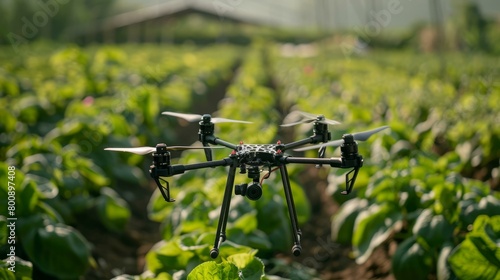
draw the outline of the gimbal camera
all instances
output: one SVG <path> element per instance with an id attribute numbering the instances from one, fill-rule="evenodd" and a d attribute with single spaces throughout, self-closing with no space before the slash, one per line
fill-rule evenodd
<path id="1" fill-rule="evenodd" d="M 345 190 L 341 193 L 347 196 L 352 190 L 358 173 L 363 164 L 363 158 L 358 153 L 358 147 L 356 141 L 365 141 L 373 134 L 387 128 L 386 126 L 363 132 L 352 134 L 344 134 L 341 140 L 330 141 L 332 136 L 328 130 L 328 125 L 338 124 L 338 122 L 327 119 L 322 115 L 313 115 L 301 112 L 302 120 L 297 122 L 285 124 L 281 126 L 290 126 L 302 123 L 313 123 L 313 135 L 307 138 L 286 144 L 279 141 L 274 144 L 233 144 L 214 136 L 214 123 L 229 122 L 250 123 L 243 121 L 239 121 L 221 118 L 213 118 L 208 114 L 203 115 L 163 112 L 162 114 L 178 117 L 191 121 L 199 121 L 198 139 L 202 143 L 203 147 L 183 146 L 171 146 L 161 143 L 153 147 L 125 148 L 107 148 L 107 150 L 130 152 L 142 155 L 152 153 L 153 161 L 149 171 L 151 176 L 156 183 L 165 201 L 174 202 L 170 195 L 169 183 L 160 177 L 170 177 L 191 170 L 224 166 L 229 168 L 214 245 L 210 253 L 211 258 L 216 258 L 219 254 L 219 245 L 226 240 L 226 229 L 233 187 L 236 195 L 246 196 L 249 200 L 258 200 L 262 195 L 262 185 L 260 173 L 267 168 L 269 172 L 264 176 L 268 176 L 271 172 L 279 169 L 282 181 L 292 228 L 293 240 L 292 253 L 296 256 L 300 255 L 302 249 L 300 241 L 301 236 L 287 169 L 287 164 L 300 164 L 329 165 L 336 168 L 351 169 L 346 175 Z M 170 164 L 170 150 L 185 150 L 188 149 L 204 149 L 207 162 L 187 164 Z M 296 157 L 287 155 L 286 150 L 302 151 L 319 148 L 319 158 Z M 214 160 L 211 149 L 224 147 L 231 149 L 230 155 L 222 159 Z M 340 146 L 341 152 L 341 157 L 324 158 L 326 146 Z M 241 175 L 246 173 L 251 182 L 235 185 L 234 183 L 237 169 Z M 317 144 L 310 146 L 298 148 L 307 144 Z M 161 181 L 165 182 L 166 186 L 161 185 Z"/>

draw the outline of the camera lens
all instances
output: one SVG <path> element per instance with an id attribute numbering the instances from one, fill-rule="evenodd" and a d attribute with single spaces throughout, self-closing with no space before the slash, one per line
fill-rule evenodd
<path id="1" fill-rule="evenodd" d="M 242 184 L 240 185 L 235 185 L 235 195 L 238 195 L 245 196 L 247 188 L 247 184 Z"/>
<path id="2" fill-rule="evenodd" d="M 258 200 L 262 195 L 262 188 L 260 184 L 256 182 L 252 182 L 247 188 L 246 192 L 246 196 L 251 200 Z"/>

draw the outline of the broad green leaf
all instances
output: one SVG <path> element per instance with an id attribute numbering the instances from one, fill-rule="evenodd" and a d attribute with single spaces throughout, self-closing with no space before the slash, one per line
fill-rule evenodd
<path id="1" fill-rule="evenodd" d="M 48 199 L 43 201 L 44 202 L 39 202 L 38 207 L 46 209 L 51 215 L 55 216 L 55 220 L 69 224 L 72 224 L 74 221 L 74 216 L 67 200 L 64 200 L 59 196 L 52 199 Z"/>
<path id="2" fill-rule="evenodd" d="M 229 236 L 229 239 L 225 241 L 220 245 L 219 258 L 223 259 L 228 257 L 231 255 L 242 253 L 247 253 L 255 251 L 255 249 L 251 248 L 252 247 L 237 244 L 231 241 Z"/>
<path id="3" fill-rule="evenodd" d="M 393 231 L 397 231 L 402 225 L 403 216 L 399 209 L 390 204 L 381 205 L 373 204 L 367 209 L 361 212 L 356 219 L 354 227 L 354 233 L 352 241 L 356 258 L 356 262 L 360 263 L 364 263 L 372 253 L 374 249 L 387 240 L 387 239 Z"/>
<path id="4" fill-rule="evenodd" d="M 260 280 L 264 275 L 264 264 L 259 258 L 255 257 L 255 253 L 248 253 L 238 254 L 232 255 L 227 258 L 227 261 L 231 262 L 236 265 L 241 272 L 243 279 L 250 280 Z"/>
<path id="5" fill-rule="evenodd" d="M 9 280 L 17 280 L 16 277 L 15 272 L 14 272 L 8 269 L 13 266 L 8 263 L 8 259 L 4 260 L 0 260 L 0 279 Z"/>
<path id="6" fill-rule="evenodd" d="M 77 214 L 79 214 L 90 209 L 94 204 L 95 203 L 95 199 L 89 195 L 87 194 L 77 194 L 72 196 L 67 200 L 67 204 L 69 208 L 70 208 L 72 213 Z"/>
<path id="7" fill-rule="evenodd" d="M 165 272 L 163 272 L 159 274 L 154 277 L 153 279 L 158 280 L 172 280 L 174 279 L 171 275 Z M 176 279 L 177 279 L 179 278 L 174 278 Z"/>
<path id="8" fill-rule="evenodd" d="M 257 222 L 256 213 L 257 212 L 253 211 L 252 212 L 244 214 L 237 220 L 233 223 L 233 226 L 242 230 L 245 234 L 249 234 L 257 228 Z"/>
<path id="9" fill-rule="evenodd" d="M 256 229 L 251 234 L 246 236 L 246 238 L 247 242 L 245 244 L 253 248 L 261 250 L 270 250 L 273 248 L 273 244 L 270 241 L 268 237 L 263 231 Z"/>
<path id="10" fill-rule="evenodd" d="M 172 270 L 178 270 L 183 269 L 187 266 L 190 259 L 195 255 L 194 252 L 188 251 L 183 249 L 179 243 L 177 238 L 168 242 L 162 241 L 158 243 L 150 250 L 146 256 L 146 262 L 147 268 L 151 271 L 156 274 L 163 272 L 168 272 Z"/>
<path id="11" fill-rule="evenodd" d="M 368 201 L 364 199 L 356 198 L 352 198 L 344 203 L 339 210 L 334 216 L 332 220 L 332 239 L 341 244 L 351 245 L 352 240 L 354 229 L 354 225 L 357 217 L 360 212 L 368 207 Z"/>
<path id="12" fill-rule="evenodd" d="M 109 184 L 109 180 L 104 174 L 104 173 L 100 167 L 90 160 L 85 158 L 77 158 L 76 162 L 78 170 L 84 179 L 85 178 L 88 182 L 88 187 L 92 190 L 97 190 L 104 186 Z"/>
<path id="13" fill-rule="evenodd" d="M 419 210 L 419 209 L 424 207 L 421 204 L 421 199 L 422 195 L 420 191 L 419 193 L 418 187 L 414 185 L 410 185 L 402 190 L 401 191 L 398 196 L 399 196 L 399 205 L 403 208 L 406 213 L 412 213 Z"/>
<path id="14" fill-rule="evenodd" d="M 226 232 L 226 236 L 234 243 L 250 247 L 261 250 L 268 250 L 272 249 L 273 245 L 269 240 L 269 239 L 265 233 L 258 229 L 257 229 L 250 233 L 246 234 L 239 228 L 229 228 Z"/>
<path id="15" fill-rule="evenodd" d="M 458 204 L 459 199 L 457 195 L 461 190 L 459 186 L 448 182 L 444 182 L 441 184 L 436 184 L 433 189 L 435 201 L 434 206 L 434 212 L 437 214 L 442 214 L 449 221 L 455 221 L 459 219 Z"/>
<path id="16" fill-rule="evenodd" d="M 132 185 L 140 185 L 143 183 L 144 177 L 142 173 L 143 171 L 138 168 L 138 167 L 126 165 L 124 164 L 114 164 L 112 167 L 112 173 L 114 177 L 114 178 L 118 178 L 122 181 L 126 182 Z"/>
<path id="17" fill-rule="evenodd" d="M 471 224 L 473 224 L 476 219 L 479 215 L 484 215 L 491 216 L 500 215 L 500 200 L 491 195 L 488 195 L 480 199 L 479 203 L 462 203 L 462 207 L 460 215 L 460 221 L 464 224 L 464 228 Z"/>
<path id="18" fill-rule="evenodd" d="M 207 195 L 204 191 L 191 188 L 187 188 L 177 194 L 175 203 L 171 203 L 165 206 L 165 207 L 169 209 L 168 214 L 163 221 L 161 231 L 162 229 L 163 239 L 169 239 L 174 235 L 187 233 L 195 231 L 202 231 L 210 229 L 212 225 L 217 222 L 212 218 L 219 217 L 210 214 L 216 212 L 212 211 L 214 207 L 211 202 L 207 199 Z M 164 198 L 160 197 L 156 201 L 160 201 Z M 167 204 L 166 203 L 163 199 L 163 204 Z"/>
<path id="19" fill-rule="evenodd" d="M 151 197 L 149 201 L 147 206 L 149 219 L 154 220 L 152 221 L 160 222 L 166 219 L 169 215 L 169 214 L 172 210 L 172 205 L 170 205 L 166 202 L 161 194 L 161 192 L 156 188 Z M 176 199 L 178 199 L 177 196 Z"/>
<path id="20" fill-rule="evenodd" d="M 270 241 L 273 245 L 273 248 L 277 250 L 288 250 L 292 241 L 290 219 L 284 210 L 284 200 L 277 194 L 268 194 L 272 197 L 268 198 L 265 191 L 263 197 L 256 202 L 257 209 L 258 225 L 259 229 L 266 233 Z M 273 213 L 273 215 L 269 215 L 269 213 Z"/>
<path id="21" fill-rule="evenodd" d="M 454 273 L 461 278 L 468 279 L 490 279 L 495 280 L 500 279 L 500 248 L 499 244 L 500 236 L 500 216 L 489 217 L 481 214 L 476 220 L 473 225 L 473 230 L 467 234 L 466 239 L 453 250 L 448 260 Z"/>
<path id="22" fill-rule="evenodd" d="M 200 260 L 212 260 L 209 256 L 213 240 L 208 243 L 204 242 L 200 242 L 201 238 L 201 235 L 197 233 L 191 233 L 180 236 L 179 241 L 180 248 L 185 251 L 189 251 L 194 253 L 198 258 L 194 258 L 198 265 Z M 216 236 L 214 234 L 209 236 Z"/>
<path id="23" fill-rule="evenodd" d="M 413 236 L 400 243 L 392 258 L 392 272 L 397 280 L 416 280 L 427 279 L 433 267 L 433 262 L 432 255 L 421 246 L 416 240 L 415 236 Z"/>
<path id="24" fill-rule="evenodd" d="M 34 211 L 38 214 L 42 214 L 49 218 L 50 220 L 55 222 L 62 223 L 64 222 L 64 218 L 60 215 L 60 213 L 53 208 L 47 203 L 43 201 L 39 201 Z M 30 218 L 32 217 L 31 215 Z"/>
<path id="25" fill-rule="evenodd" d="M 37 203 L 39 200 L 38 193 L 36 189 L 36 185 L 33 181 L 29 180 L 24 180 L 23 184 L 16 185 L 16 214 L 20 216 L 24 216 L 33 213 Z"/>
<path id="26" fill-rule="evenodd" d="M 17 280 L 32 280 L 32 272 L 33 270 L 32 263 L 24 260 L 16 256 L 14 256 L 12 260 L 10 256 L 3 260 L 0 260 L 0 279 L 10 280 L 8 279 Z"/>
<path id="27" fill-rule="evenodd" d="M 237 266 L 230 262 L 217 263 L 213 261 L 209 261 L 201 264 L 191 271 L 187 278 L 189 280 L 215 280 L 236 279 L 240 279 Z"/>
<path id="28" fill-rule="evenodd" d="M 305 223 L 309 220 L 311 213 L 311 208 L 308 200 L 303 188 L 294 180 L 290 180 L 291 190 L 293 195 L 294 201 L 295 206 L 297 214 L 297 218 L 300 225 Z"/>
<path id="29" fill-rule="evenodd" d="M 106 187 L 101 190 L 101 196 L 96 199 L 96 205 L 99 217 L 104 226 L 108 229 L 114 231 L 122 231 L 126 226 L 131 215 L 131 213 L 125 200 L 123 200 L 113 189 Z"/>
<path id="30" fill-rule="evenodd" d="M 440 246 L 446 241 L 452 238 L 454 227 L 447 221 L 443 215 L 434 215 L 431 209 L 427 209 L 429 208 L 423 210 L 417 219 L 414 226 L 412 230 L 414 235 L 421 236 L 427 243 L 427 244 L 433 248 L 436 248 Z"/>
<path id="31" fill-rule="evenodd" d="M 19 221 L 19 234 L 22 241 L 22 245 L 29 258 L 39 269 L 48 274 L 53 275 L 58 277 L 73 278 L 83 275 L 90 265 L 91 255 L 90 245 L 80 233 L 71 227 L 63 224 L 55 223 L 41 215 L 37 214 Z"/>
<path id="32" fill-rule="evenodd" d="M 396 180 L 392 177 L 386 177 L 382 180 L 377 180 L 377 182 L 373 184 L 369 184 L 366 193 L 366 198 L 370 200 L 375 200 L 379 203 L 382 203 L 396 201 L 402 182 L 400 181 L 407 181 L 407 178 L 397 178 Z"/>

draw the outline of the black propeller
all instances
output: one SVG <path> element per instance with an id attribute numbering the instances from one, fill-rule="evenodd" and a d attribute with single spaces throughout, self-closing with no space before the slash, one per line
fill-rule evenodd
<path id="1" fill-rule="evenodd" d="M 385 129 L 389 128 L 389 126 L 383 126 L 378 128 L 362 132 L 352 134 L 354 140 L 359 141 L 365 141 L 372 135 L 376 133 Z M 294 149 L 294 151 L 303 151 L 315 149 L 330 146 L 334 147 L 342 145 L 344 142 L 343 138 L 338 140 L 336 140 L 325 143 L 310 146 L 301 148 Z"/>
<path id="2" fill-rule="evenodd" d="M 157 151 L 157 147 L 135 147 L 131 148 L 106 148 L 103 150 L 115 151 L 124 152 L 128 152 L 140 155 L 145 155 Z M 208 147 L 186 146 L 168 146 L 167 145 L 166 150 L 182 150 L 203 149 L 207 149 L 224 148 L 222 147 Z"/>
<path id="3" fill-rule="evenodd" d="M 284 122 L 286 122 L 291 119 L 293 120 L 300 119 L 299 121 L 295 121 L 282 124 L 281 126 L 283 127 L 287 127 L 294 126 L 299 124 L 317 122 L 325 124 L 335 125 L 340 124 L 340 122 L 333 120 L 328 119 L 323 116 L 325 115 L 316 115 L 300 111 L 293 111 L 287 115 L 284 120 Z"/>
<path id="4" fill-rule="evenodd" d="M 178 113 L 166 111 L 161 113 L 164 115 L 167 115 L 176 117 L 184 119 L 190 122 L 202 121 L 206 122 L 219 123 L 227 122 L 234 123 L 250 123 L 252 122 L 236 120 L 228 119 L 224 118 L 212 117 L 208 114 L 203 115 L 195 114 Z"/>

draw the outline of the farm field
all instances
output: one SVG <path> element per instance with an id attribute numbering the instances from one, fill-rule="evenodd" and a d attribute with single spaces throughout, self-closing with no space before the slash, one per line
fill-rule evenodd
<path id="1" fill-rule="evenodd" d="M 4 109 L 0 124 L 1 177 L 5 183 L 0 189 L 0 205 L 8 205 L 14 196 L 15 208 L 0 208 L 0 223 L 7 224 L 8 218 L 17 217 L 15 232 L 16 276 L 8 270 L 8 260 L 2 262 L 0 274 L 7 279 L 23 276 L 98 279 L 183 279 L 217 273 L 223 277 L 236 277 L 239 271 L 247 279 L 452 279 L 454 275 L 467 279 L 498 279 L 500 224 L 500 70 L 497 57 L 483 54 L 446 53 L 441 57 L 409 51 L 371 51 L 361 54 L 346 54 L 325 41 L 290 50 L 290 46 L 260 42 L 248 46 L 220 45 L 98 45 L 90 47 L 34 45 L 28 51 L 17 54 L 6 48 L 0 54 L 0 104 Z M 333 139 L 341 138 L 342 134 L 363 131 L 386 125 L 391 128 L 359 143 L 359 151 L 365 160 L 351 195 L 342 197 L 345 171 L 324 167 L 290 165 L 289 173 L 303 239 L 303 254 L 296 258 L 290 253 L 291 229 L 280 176 L 272 174 L 264 183 L 264 194 L 257 202 L 233 195 L 227 233 L 228 239 L 221 248 L 221 255 L 213 263 L 209 255 L 217 224 L 227 173 L 225 168 L 192 171 L 168 179 L 175 202 L 166 203 L 148 175 L 150 157 L 104 151 L 106 147 L 153 146 L 161 141 L 171 145 L 190 145 L 197 141 L 197 126 L 160 114 L 164 111 L 205 114 L 212 113 L 220 117 L 252 121 L 253 124 L 216 124 L 216 135 L 231 142 L 260 143 L 290 142 L 312 135 L 312 126 L 305 124 L 289 128 L 280 126 L 294 110 L 323 115 L 342 124 L 330 127 Z M 205 161 L 204 152 L 187 151 L 173 154 L 179 164 Z M 9 231 L 0 232 L 1 253 L 9 254 Z M 227 156 L 228 150 L 214 150 L 214 159 Z M 339 149 L 327 148 L 326 156 L 339 156 Z M 315 157 L 318 151 L 312 150 L 294 154 Z"/>

